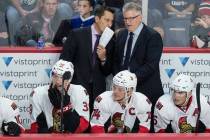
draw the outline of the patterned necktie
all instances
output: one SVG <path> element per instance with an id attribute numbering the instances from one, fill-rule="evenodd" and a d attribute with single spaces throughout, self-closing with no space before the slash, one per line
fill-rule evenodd
<path id="1" fill-rule="evenodd" d="M 126 55 L 124 61 L 123 69 L 125 70 L 128 69 L 129 61 L 130 61 L 131 51 L 132 46 L 133 38 L 134 33 L 132 32 L 130 32 L 129 35 L 129 37 L 127 45 Z"/>
<path id="2" fill-rule="evenodd" d="M 93 61 L 93 65 L 95 65 L 96 59 L 96 55 L 98 54 L 96 54 L 98 43 L 99 45 L 99 42 L 101 35 L 96 34 L 96 40 L 94 46 L 93 54 L 91 55 L 93 55 L 92 59 Z"/>

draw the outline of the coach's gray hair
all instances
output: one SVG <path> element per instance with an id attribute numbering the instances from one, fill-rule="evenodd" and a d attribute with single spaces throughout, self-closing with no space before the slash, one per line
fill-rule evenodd
<path id="1" fill-rule="evenodd" d="M 139 14 L 143 13 L 142 12 L 142 9 L 140 5 L 136 3 L 132 2 L 129 2 L 124 5 L 122 11 L 123 9 L 123 13 L 130 10 L 134 10 L 140 13 Z"/>

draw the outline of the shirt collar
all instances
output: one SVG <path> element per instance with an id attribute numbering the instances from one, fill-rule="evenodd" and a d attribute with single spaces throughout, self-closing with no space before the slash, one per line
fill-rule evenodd
<path id="1" fill-rule="evenodd" d="M 133 33 L 134 33 L 134 36 L 138 36 L 140 33 L 143 27 L 143 23 L 140 23 L 140 24 L 137 28 Z M 129 31 L 129 33 L 130 33 L 130 32 Z"/>
<path id="2" fill-rule="evenodd" d="M 88 20 L 94 18 L 94 15 L 92 15 L 86 18 L 83 18 L 80 14 L 80 18 L 83 22 Z"/>
<path id="3" fill-rule="evenodd" d="M 91 27 L 92 35 L 100 35 L 95 28 L 95 24 L 92 24 Z"/>
<path id="4" fill-rule="evenodd" d="M 49 23 L 51 19 L 52 18 L 49 18 L 45 17 L 43 14 L 41 15 L 44 20 L 44 21 Z"/>

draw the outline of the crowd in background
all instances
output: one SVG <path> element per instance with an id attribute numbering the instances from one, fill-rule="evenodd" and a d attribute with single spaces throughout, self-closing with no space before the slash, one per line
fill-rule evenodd
<path id="1" fill-rule="evenodd" d="M 82 14 L 83 7 L 80 5 L 78 0 L 53 0 L 48 2 L 47 0 L 4 0 L 0 2 L 0 46 L 35 46 L 40 36 L 44 35 L 47 46 L 51 46 L 62 45 L 61 43 L 52 42 L 60 25 L 64 19 L 69 20 Z M 209 42 L 210 13 L 209 6 L 210 8 L 209 0 L 148 0 L 147 25 L 159 32 L 164 42 L 164 46 L 171 47 L 171 46 L 178 47 L 188 47 L 192 45 L 193 35 L 197 35 L 205 42 Z M 89 14 L 83 19 L 94 15 L 94 9 L 101 5 L 105 5 L 111 7 L 115 10 L 115 19 L 114 30 L 116 30 L 124 27 L 122 12 L 122 8 L 123 4 L 131 1 L 123 0 L 92 0 L 91 6 L 92 10 L 88 11 Z M 142 0 L 131 0 L 141 5 L 142 5 Z M 206 5 L 200 5 L 203 1 L 207 3 Z M 69 30 L 73 29 L 69 26 L 70 27 L 64 26 Z M 82 27 L 86 27 L 84 26 L 79 26 L 76 28 Z M 45 14 L 45 17 L 41 16 Z"/>

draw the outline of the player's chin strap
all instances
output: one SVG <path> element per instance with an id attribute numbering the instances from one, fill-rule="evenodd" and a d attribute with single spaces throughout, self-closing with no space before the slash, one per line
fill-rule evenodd
<path id="1" fill-rule="evenodd" d="M 184 103 L 181 105 L 179 106 L 187 105 L 189 101 L 189 100 L 192 95 L 189 96 L 188 92 L 187 95 L 187 96 Z"/>

